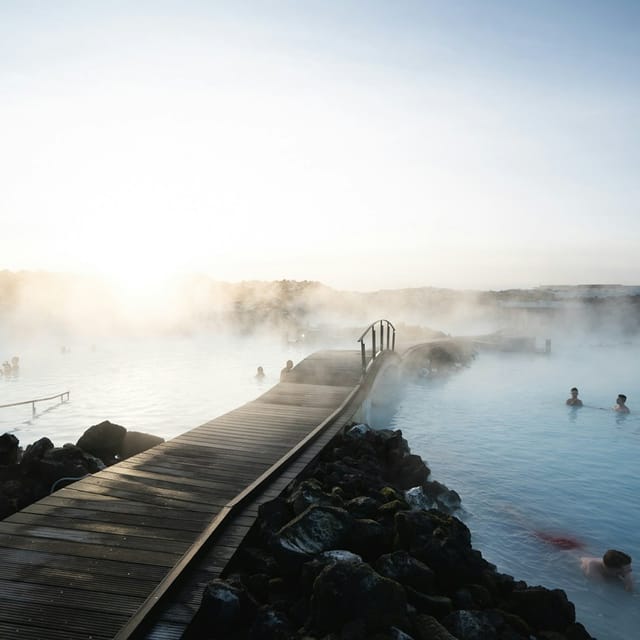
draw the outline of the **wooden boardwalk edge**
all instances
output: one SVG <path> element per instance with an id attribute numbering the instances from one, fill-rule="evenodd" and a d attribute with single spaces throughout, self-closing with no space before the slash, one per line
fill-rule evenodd
<path id="1" fill-rule="evenodd" d="M 266 483 L 300 454 L 329 426 L 341 415 L 350 404 L 360 389 L 358 384 L 349 394 L 342 404 L 309 434 L 227 504 L 216 516 L 209 525 L 187 550 L 180 560 L 154 590 L 136 613 L 124 627 L 119 631 L 114 640 L 127 640 L 134 637 L 161 603 L 163 597 L 167 595 L 173 584 L 185 570 L 199 555 L 204 549 L 206 545 L 225 523 L 230 516 L 234 514 Z"/>
<path id="2" fill-rule="evenodd" d="M 387 351 L 371 362 L 364 375 L 359 351 L 318 351 L 298 363 L 285 380 L 268 389 L 256 399 L 146 451 L 61 489 L 0 522 L 0 640 L 28 639 L 103 640 L 177 640 L 191 620 L 202 598 L 202 585 L 222 573 L 256 519 L 259 505 L 278 496 L 352 419 L 374 388 L 377 374 L 389 362 L 399 360 L 399 354 Z"/>

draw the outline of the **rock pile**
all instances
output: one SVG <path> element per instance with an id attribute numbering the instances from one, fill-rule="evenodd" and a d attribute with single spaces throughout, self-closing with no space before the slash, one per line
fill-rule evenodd
<path id="1" fill-rule="evenodd" d="M 49 438 L 42 438 L 22 450 L 15 435 L 7 433 L 0 436 L 0 520 L 22 509 L 63 486 L 158 444 L 165 440 L 156 436 L 127 430 L 121 426 L 105 421 L 86 430 L 76 444 L 66 444 L 62 447 L 55 447 Z"/>
<path id="2" fill-rule="evenodd" d="M 296 480 L 281 496 L 261 507 L 259 517 L 222 578 L 210 582 L 205 590 L 201 606 L 182 639 L 275 640 L 453 640 L 588 640 L 592 637 L 575 619 L 575 609 L 562 590 L 529 585 L 499 572 L 472 547 L 469 529 L 452 514 L 460 505 L 459 495 L 440 484 L 429 480 L 430 471 L 420 457 L 412 455 L 400 431 L 373 431 L 361 424 L 334 439 L 303 477 Z"/>

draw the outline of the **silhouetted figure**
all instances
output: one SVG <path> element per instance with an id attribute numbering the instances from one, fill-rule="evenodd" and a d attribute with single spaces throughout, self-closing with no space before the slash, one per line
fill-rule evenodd
<path id="1" fill-rule="evenodd" d="M 566 401 L 566 405 L 576 407 L 582 407 L 583 405 L 582 401 L 578 397 L 578 389 L 574 386 L 570 391 L 571 396 Z"/>
<path id="2" fill-rule="evenodd" d="M 293 367 L 293 363 L 291 360 L 287 360 L 285 368 L 282 369 L 280 375 L 280 381 L 286 381 L 288 374 L 292 371 Z"/>
<path id="3" fill-rule="evenodd" d="M 258 366 L 257 368 L 257 372 L 255 376 L 255 377 L 257 380 L 261 380 L 265 378 L 265 374 L 262 366 Z"/>
<path id="4" fill-rule="evenodd" d="M 617 397 L 615 407 L 614 405 L 613 410 L 619 413 L 627 414 L 631 412 L 626 405 L 627 396 L 623 394 L 619 394 Z"/>

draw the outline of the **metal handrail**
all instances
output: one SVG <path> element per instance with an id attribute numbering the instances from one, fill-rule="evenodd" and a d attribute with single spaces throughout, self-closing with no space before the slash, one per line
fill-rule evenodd
<path id="1" fill-rule="evenodd" d="M 365 373 L 369 364 L 384 350 L 395 351 L 395 344 L 396 330 L 393 324 L 389 321 L 385 319 L 381 319 L 372 323 L 363 333 L 358 340 L 361 346 L 362 366 L 363 373 Z M 365 337 L 371 331 L 371 357 L 368 364 L 367 357 L 367 352 L 365 342 Z M 376 330 L 376 325 L 379 325 L 380 338 L 379 343 L 379 349 L 377 349 Z M 386 350 L 385 347 L 385 328 L 386 330 Z"/>
<path id="2" fill-rule="evenodd" d="M 8 404 L 0 405 L 0 409 L 15 406 L 31 404 L 32 406 L 32 414 L 35 415 L 36 411 L 35 407 L 35 403 L 60 398 L 61 403 L 65 402 L 65 395 L 68 402 L 70 391 L 66 391 L 59 394 L 43 398 L 39 398 L 31 400 L 13 403 Z"/>

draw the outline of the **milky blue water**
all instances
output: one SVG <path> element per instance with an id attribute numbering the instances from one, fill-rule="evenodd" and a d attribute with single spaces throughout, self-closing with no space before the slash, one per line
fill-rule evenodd
<path id="1" fill-rule="evenodd" d="M 550 355 L 480 354 L 470 367 L 446 379 L 409 383 L 392 425 L 402 430 L 413 451 L 427 460 L 433 477 L 461 493 L 465 513 L 461 516 L 472 531 L 473 545 L 501 571 L 533 584 L 564 589 L 576 606 L 578 620 L 599 640 L 627 640 L 640 636 L 640 594 L 627 594 L 621 586 L 589 582 L 580 572 L 579 559 L 581 555 L 601 556 L 608 547 L 624 550 L 640 565 L 640 380 L 638 376 L 638 349 L 627 344 L 615 349 L 582 347 Z M 544 540 L 545 535 L 573 538 L 584 546 L 579 550 L 563 550 Z M 618 393 L 626 393 L 632 413 L 623 419 L 610 410 Z M 564 406 L 571 386 L 578 386 L 585 406 L 577 411 Z"/>
<path id="2" fill-rule="evenodd" d="M 76 441 L 87 428 L 104 420 L 110 420 L 129 429 L 152 433 L 168 439 L 256 398 L 279 381 L 279 374 L 287 359 L 297 362 L 320 347 L 302 344 L 291 345 L 273 337 L 241 339 L 221 333 L 191 337 L 106 338 L 90 342 L 83 339 L 63 345 L 69 350 L 62 354 L 60 342 L 44 341 L 4 345 L 6 353 L 0 356 L 4 360 L 16 355 L 20 357 L 19 376 L 0 376 L 0 405 L 71 391 L 70 400 L 61 405 L 58 401 L 38 403 L 35 418 L 30 405 L 0 410 L 0 434 L 8 431 L 15 434 L 24 446 L 45 435 L 57 445 Z M 255 378 L 257 366 L 263 366 L 267 377 L 259 383 Z"/>
<path id="3" fill-rule="evenodd" d="M 599 640 L 629 640 L 640 630 L 640 599 L 616 587 L 587 582 L 580 572 L 578 560 L 581 555 L 600 555 L 608 548 L 622 548 L 640 563 L 640 473 L 640 382 L 637 363 L 640 349 L 628 345 L 618 348 L 592 348 L 584 344 L 578 349 L 541 356 L 481 354 L 470 367 L 447 379 L 409 384 L 392 425 L 403 430 L 413 450 L 428 460 L 434 478 L 457 490 L 463 498 L 464 518 L 472 532 L 474 546 L 501 570 L 527 582 L 565 589 L 577 608 L 578 617 Z M 353 348 L 355 343 L 324 345 L 289 345 L 271 337 L 242 340 L 222 334 L 188 337 L 82 340 L 68 342 L 69 352 L 62 354 L 60 342 L 42 341 L 2 344 L 1 360 L 21 356 L 20 375 L 0 378 L 0 405 L 70 390 L 70 402 L 39 404 L 35 418 L 28 406 L 0 410 L 0 432 L 13 431 L 24 445 L 46 435 L 57 445 L 75 441 L 88 426 L 107 419 L 131 429 L 172 437 L 255 398 L 278 382 L 279 372 L 287 359 L 298 361 L 321 347 Z M 561 550 L 535 536 L 535 532 L 577 538 L 585 547 L 580 551 Z M 618 392 L 627 393 L 632 414 L 620 422 L 610 409 Z M 575 412 L 563 405 L 573 385 L 578 386 L 586 406 Z M 257 365 L 263 366 L 268 377 L 260 384 L 254 377 Z"/>

